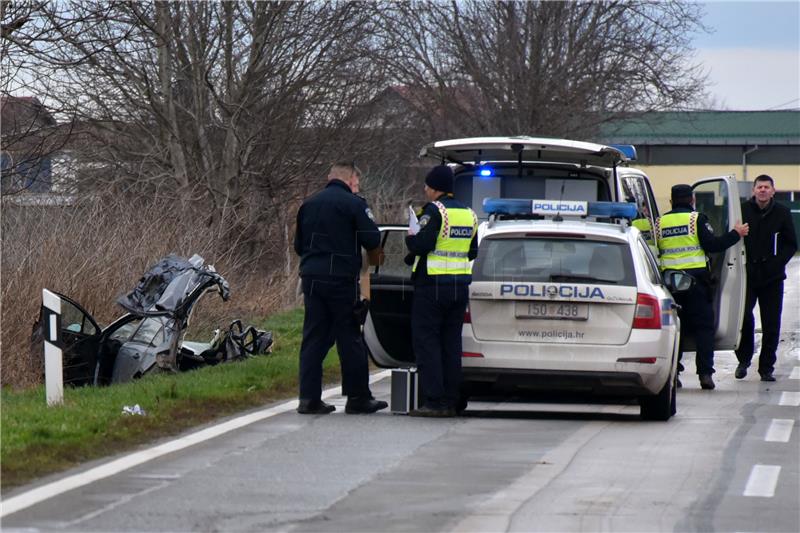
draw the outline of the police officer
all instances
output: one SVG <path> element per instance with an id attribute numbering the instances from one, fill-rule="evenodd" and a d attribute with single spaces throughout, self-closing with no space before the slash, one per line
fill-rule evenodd
<path id="1" fill-rule="evenodd" d="M 744 240 L 747 263 L 747 297 L 740 344 L 736 352 L 739 363 L 734 375 L 738 380 L 746 377 L 754 352 L 754 323 L 753 311 L 757 301 L 759 305 L 762 330 L 762 340 L 758 363 L 758 371 L 762 381 L 776 381 L 773 374 L 779 340 L 783 295 L 783 281 L 786 277 L 785 268 L 797 250 L 797 242 L 790 209 L 776 202 L 773 197 L 775 193 L 774 182 L 769 175 L 760 175 L 754 179 L 752 198 L 742 205 L 743 220 L 752 226 L 752 231 Z"/>
<path id="2" fill-rule="evenodd" d="M 695 211 L 693 191 L 690 185 L 681 184 L 671 187 L 672 210 L 658 219 L 656 223 L 656 241 L 661 254 L 660 259 L 661 269 L 683 270 L 694 277 L 696 281 L 688 291 L 676 294 L 675 299 L 680 306 L 679 315 L 681 322 L 681 339 L 692 333 L 696 342 L 696 367 L 702 389 L 714 389 L 715 385 L 712 378 L 713 368 L 715 324 L 712 301 L 712 284 L 706 253 L 721 252 L 733 245 L 748 233 L 748 225 L 736 223 L 733 230 L 719 237 L 714 236 L 713 229 L 706 216 Z M 683 369 L 680 361 L 683 350 L 681 346 L 679 354 L 679 370 Z"/>
<path id="3" fill-rule="evenodd" d="M 335 341 L 339 353 L 342 376 L 342 391 L 348 398 L 345 408 L 347 414 L 372 413 L 388 406 L 387 402 L 374 400 L 368 385 L 368 364 L 366 351 L 360 332 L 360 323 L 354 310 L 360 303 L 358 278 L 362 262 L 361 248 L 371 251 L 371 255 L 380 250 L 380 232 L 365 201 L 354 193 L 358 191 L 361 172 L 351 162 L 338 162 L 331 167 L 326 187 L 304 201 L 298 212 L 294 249 L 301 256 L 300 269 L 305 307 L 299 374 L 300 384 L 298 414 L 327 414 L 335 410 L 334 406 L 321 400 L 322 374 L 322 362 Z"/>
<path id="4" fill-rule="evenodd" d="M 477 255 L 477 217 L 473 211 L 452 197 L 454 174 L 448 165 L 435 166 L 426 176 L 424 191 L 429 202 L 424 206 L 419 220 L 420 232 L 406 236 L 406 245 L 414 259 L 413 270 L 414 297 L 412 307 L 412 344 L 420 376 L 424 405 L 409 414 L 413 416 L 445 417 L 455 416 L 461 380 L 462 328 L 468 301 L 468 287 L 471 282 L 471 262 Z"/>

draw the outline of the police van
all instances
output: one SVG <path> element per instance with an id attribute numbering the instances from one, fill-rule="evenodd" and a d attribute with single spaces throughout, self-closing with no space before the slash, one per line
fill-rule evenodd
<path id="1" fill-rule="evenodd" d="M 675 411 L 675 386 L 679 325 L 670 290 L 675 290 L 679 275 L 668 281 L 660 271 L 646 232 L 659 213 L 647 175 L 626 165 L 636 157 L 632 147 L 616 147 L 567 140 L 513 137 L 464 139 L 438 142 L 422 148 L 421 156 L 452 165 L 456 176 L 455 196 L 479 215 L 479 254 L 473 265 L 470 303 L 463 330 L 463 408 L 470 396 L 529 391 L 586 393 L 590 395 L 638 398 L 643 419 L 667 420 Z M 406 224 L 381 226 L 386 261 L 370 274 L 371 307 L 363 335 L 374 362 L 383 367 L 413 367 L 410 327 L 412 290 L 410 267 L 404 264 Z M 741 243 L 712 258 L 712 271 L 718 280 L 716 349 L 733 349 L 738 342 L 744 299 L 744 254 Z M 727 231 L 741 216 L 735 179 L 730 176 L 702 180 L 694 184 L 698 210 L 708 215 L 716 231 Z"/>

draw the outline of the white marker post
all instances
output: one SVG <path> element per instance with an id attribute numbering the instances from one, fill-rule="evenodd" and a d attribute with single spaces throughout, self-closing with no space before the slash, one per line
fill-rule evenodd
<path id="1" fill-rule="evenodd" d="M 59 296 L 44 288 L 42 294 L 42 326 L 44 341 L 45 377 L 47 406 L 63 404 L 63 365 L 60 335 L 61 317 L 61 300 Z"/>

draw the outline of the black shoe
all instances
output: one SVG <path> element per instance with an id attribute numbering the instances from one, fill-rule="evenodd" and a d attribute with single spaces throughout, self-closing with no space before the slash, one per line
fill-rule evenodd
<path id="1" fill-rule="evenodd" d="M 699 379 L 700 383 L 702 389 L 707 390 L 713 390 L 715 387 L 715 385 L 711 375 L 706 373 L 705 375 L 699 375 Z"/>
<path id="2" fill-rule="evenodd" d="M 682 388 L 682 383 L 679 377 L 677 377 L 676 380 L 676 384 L 677 388 Z"/>
<path id="3" fill-rule="evenodd" d="M 455 409 L 443 408 L 434 408 L 426 406 L 423 406 L 415 410 L 410 411 L 408 414 L 413 417 L 432 417 L 437 418 L 454 417 L 456 414 Z"/>
<path id="4" fill-rule="evenodd" d="M 747 367 L 742 365 L 738 365 L 736 369 L 734 374 L 736 379 L 742 379 L 746 377 L 747 373 Z"/>
<path id="5" fill-rule="evenodd" d="M 366 397 L 364 398 L 349 398 L 345 406 L 345 412 L 348 414 L 370 414 L 388 407 L 388 403 L 384 401 L 378 401 L 371 397 Z"/>
<path id="6" fill-rule="evenodd" d="M 769 373 L 761 373 L 761 381 L 768 382 L 775 382 L 776 378 L 774 377 L 772 372 L 767 372 Z"/>
<path id="7" fill-rule="evenodd" d="M 336 407 L 321 400 L 300 400 L 297 410 L 298 414 L 328 414 L 335 411 Z"/>

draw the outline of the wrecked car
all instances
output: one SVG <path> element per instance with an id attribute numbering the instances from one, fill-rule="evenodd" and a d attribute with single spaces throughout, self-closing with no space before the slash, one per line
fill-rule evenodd
<path id="1" fill-rule="evenodd" d="M 128 312 L 104 328 L 78 303 L 64 295 L 51 291 L 61 302 L 60 337 L 63 354 L 63 383 L 73 385 L 104 385 L 130 381 L 156 369 L 180 371 L 271 352 L 272 333 L 245 326 L 236 319 L 225 330 L 216 330 L 210 342 L 186 341 L 184 337 L 196 305 L 206 293 L 217 292 L 225 302 L 230 298 L 228 282 L 198 255 L 185 259 L 172 254 L 158 262 L 145 273 L 131 292 L 117 299 L 117 303 Z M 42 338 L 41 328 L 35 328 L 35 334 Z"/>

